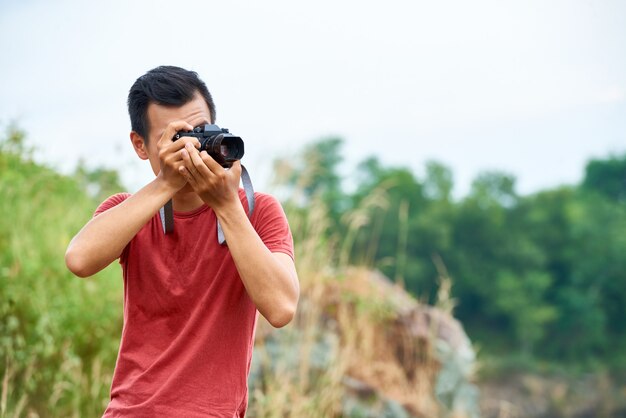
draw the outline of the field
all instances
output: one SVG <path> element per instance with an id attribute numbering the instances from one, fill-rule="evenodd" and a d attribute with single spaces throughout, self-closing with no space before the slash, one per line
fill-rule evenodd
<path id="1" fill-rule="evenodd" d="M 368 166 L 377 175 L 351 196 L 342 196 L 340 188 L 333 188 L 332 170 L 311 172 L 277 164 L 278 192 L 290 197 L 283 200 L 294 235 L 302 293 L 298 316 L 292 325 L 278 331 L 259 323 L 251 380 L 249 416 L 254 417 L 555 417 L 624 417 L 626 390 L 624 371 L 624 262 L 626 214 L 621 200 L 581 194 L 584 187 L 548 191 L 510 203 L 502 194 L 508 189 L 502 177 L 485 177 L 474 195 L 459 203 L 446 196 L 446 177 L 440 166 L 432 165 L 430 182 L 415 183 L 405 170 Z M 33 161 L 22 132 L 12 127 L 0 144 L 0 417 L 100 417 L 107 403 L 122 323 L 122 285 L 120 267 L 114 264 L 90 279 L 78 279 L 68 272 L 62 259 L 69 240 L 90 217 L 97 204 L 108 195 L 123 189 L 115 172 L 80 168 L 70 177 Z M 321 160 L 318 167 L 332 168 L 334 164 Z M 471 237 L 473 242 L 464 247 L 462 235 Z M 574 219 L 560 231 L 558 223 Z M 486 277 L 495 280 L 489 287 L 483 283 Z M 338 146 L 326 141 L 318 147 Z M 561 209 L 570 218 L 560 219 Z"/>

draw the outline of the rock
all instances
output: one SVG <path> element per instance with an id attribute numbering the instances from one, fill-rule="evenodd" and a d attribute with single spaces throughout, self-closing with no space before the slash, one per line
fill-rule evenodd
<path id="1" fill-rule="evenodd" d="M 333 397 L 328 388 L 341 392 L 337 397 L 336 416 L 357 417 L 428 417 L 449 416 L 475 418 L 479 416 L 478 391 L 472 380 L 476 358 L 472 346 L 460 323 L 447 313 L 434 307 L 421 304 L 400 287 L 392 283 L 378 272 L 356 269 L 348 271 L 340 278 L 335 277 L 317 281 L 303 288 L 298 316 L 295 324 L 277 332 L 260 324 L 251 375 L 250 387 L 266 382 L 270 373 L 282 373 L 285 380 L 285 371 L 306 370 L 305 376 L 301 372 L 290 375 L 291 385 L 301 385 L 299 390 L 324 399 Z M 297 379 L 308 380 L 304 386 Z M 329 403 L 326 408 L 333 409 Z"/>

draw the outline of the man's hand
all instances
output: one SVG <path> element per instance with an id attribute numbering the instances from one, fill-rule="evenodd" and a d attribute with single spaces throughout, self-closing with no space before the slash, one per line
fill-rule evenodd
<path id="1" fill-rule="evenodd" d="M 181 152 L 184 164 L 179 167 L 179 172 L 206 204 L 212 208 L 217 212 L 232 205 L 240 204 L 238 193 L 241 171 L 241 164 L 237 160 L 228 171 L 218 163 L 205 151 L 199 152 L 194 148 L 192 144 L 187 144 Z"/>
<path id="2" fill-rule="evenodd" d="M 157 147 L 161 170 L 158 176 L 162 178 L 168 186 L 177 191 L 184 187 L 187 181 L 185 177 L 181 175 L 180 169 L 184 167 L 185 163 L 183 154 L 186 144 L 197 153 L 197 148 L 200 148 L 200 143 L 196 137 L 182 137 L 176 141 L 171 140 L 176 133 L 183 130 L 188 131 L 194 128 L 185 121 L 179 120 L 169 123 L 157 143 Z"/>

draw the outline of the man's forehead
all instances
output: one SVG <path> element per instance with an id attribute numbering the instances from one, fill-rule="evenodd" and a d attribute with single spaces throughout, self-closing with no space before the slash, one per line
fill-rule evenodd
<path id="1" fill-rule="evenodd" d="M 196 94 L 192 100 L 180 106 L 165 105 L 152 102 L 147 106 L 147 117 L 151 132 L 160 136 L 170 122 L 177 120 L 184 120 L 193 125 L 197 126 L 202 124 L 211 123 L 210 112 L 205 100 L 200 94 Z"/>

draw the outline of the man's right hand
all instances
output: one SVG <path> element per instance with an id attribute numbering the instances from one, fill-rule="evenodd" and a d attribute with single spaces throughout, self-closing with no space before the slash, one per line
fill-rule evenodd
<path id="1" fill-rule="evenodd" d="M 194 128 L 185 121 L 176 121 L 169 124 L 155 145 L 151 144 L 150 153 L 157 152 L 160 168 L 157 178 L 116 206 L 91 219 L 71 241 L 65 255 L 66 264 L 70 271 L 81 277 L 91 276 L 104 268 L 120 256 L 126 246 L 136 234 L 173 195 L 186 185 L 186 179 L 178 171 L 184 164 L 181 152 L 188 142 L 196 147 L 200 146 L 198 139 L 193 137 L 184 137 L 172 142 L 175 134 L 180 131 L 187 131 Z M 154 161 L 154 153 L 150 158 Z"/>
<path id="2" fill-rule="evenodd" d="M 184 166 L 182 151 L 187 143 L 191 143 L 196 148 L 200 148 L 200 143 L 198 139 L 194 137 L 182 137 L 174 142 L 173 139 L 176 133 L 180 131 L 189 131 L 194 128 L 187 122 L 180 120 L 169 123 L 157 143 L 157 147 L 160 164 L 160 171 L 158 175 L 165 183 L 175 191 L 177 191 L 184 187 L 187 181 L 180 173 L 180 167 Z"/>

